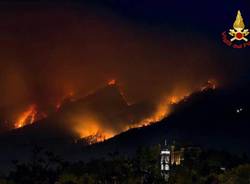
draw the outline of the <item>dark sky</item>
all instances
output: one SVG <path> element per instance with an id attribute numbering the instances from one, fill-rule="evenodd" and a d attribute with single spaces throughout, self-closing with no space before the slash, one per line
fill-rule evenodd
<path id="1" fill-rule="evenodd" d="M 187 1 L 147 0 L 106 0 L 68 1 L 0 1 L 0 52 L 1 56 L 0 71 L 0 93 L 1 107 L 14 106 L 18 104 L 37 103 L 44 107 L 49 103 L 53 103 L 67 93 L 73 91 L 80 94 L 85 94 L 94 89 L 105 84 L 109 80 L 115 78 L 119 81 L 126 94 L 131 101 L 150 99 L 155 99 L 167 93 L 171 94 L 184 89 L 190 91 L 211 78 L 215 78 L 222 84 L 234 82 L 242 82 L 249 79 L 250 59 L 249 48 L 239 50 L 228 47 L 221 41 L 221 33 L 231 28 L 235 19 L 237 10 L 241 10 L 246 26 L 250 28 L 250 4 L 248 0 L 209 0 L 199 1 L 191 0 Z"/>

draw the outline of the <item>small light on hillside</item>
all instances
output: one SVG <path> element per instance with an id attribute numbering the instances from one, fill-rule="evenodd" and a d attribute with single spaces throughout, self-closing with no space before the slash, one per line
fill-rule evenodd
<path id="1" fill-rule="evenodd" d="M 236 113 L 241 113 L 243 110 L 243 108 L 238 108 L 237 110 L 236 108 Z"/>

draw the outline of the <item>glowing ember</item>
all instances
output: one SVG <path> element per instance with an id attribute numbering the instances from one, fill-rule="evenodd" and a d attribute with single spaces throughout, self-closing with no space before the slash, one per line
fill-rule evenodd
<path id="1" fill-rule="evenodd" d="M 37 109 L 36 105 L 32 104 L 34 105 L 30 105 L 27 110 L 22 113 L 18 118 L 15 124 L 14 123 L 15 128 L 20 128 L 26 125 L 31 124 L 35 121 L 35 118 L 37 114 Z"/>
<path id="2" fill-rule="evenodd" d="M 74 97 L 75 95 L 73 91 L 71 91 L 65 95 L 59 100 L 58 101 L 55 106 L 56 107 L 56 111 L 58 111 L 65 102 L 70 101 L 74 101 Z"/>
<path id="3" fill-rule="evenodd" d="M 110 138 L 114 136 L 112 133 L 112 135 L 106 134 L 102 132 L 98 132 L 94 135 L 91 135 L 87 137 L 84 137 L 85 140 L 89 145 L 94 144 L 96 143 L 105 141 L 105 140 Z"/>
<path id="4" fill-rule="evenodd" d="M 116 81 L 117 80 L 113 79 L 109 81 L 108 84 L 109 85 L 116 85 Z"/>
<path id="5" fill-rule="evenodd" d="M 127 104 L 127 105 L 131 105 L 128 101 L 125 95 L 121 89 L 120 90 L 120 86 L 117 85 L 117 83 L 116 79 L 111 79 L 113 80 L 108 81 L 108 85 L 111 86 L 112 86 L 116 85 L 119 91 L 119 92 L 123 99 Z"/>
<path id="6" fill-rule="evenodd" d="M 203 91 L 205 91 L 209 89 L 214 89 L 212 90 L 216 89 L 218 84 L 217 83 L 215 80 L 208 80 L 204 86 L 202 86 L 200 90 Z"/>

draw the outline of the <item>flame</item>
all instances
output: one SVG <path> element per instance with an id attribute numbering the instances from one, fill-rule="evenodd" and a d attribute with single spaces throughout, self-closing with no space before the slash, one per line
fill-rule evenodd
<path id="1" fill-rule="evenodd" d="M 20 128 L 26 125 L 31 124 L 34 122 L 37 114 L 37 106 L 33 104 L 31 105 L 30 105 L 26 111 L 22 112 L 20 116 L 17 119 L 16 123 L 14 125 L 15 128 Z"/>
<path id="2" fill-rule="evenodd" d="M 98 142 L 102 142 L 116 135 L 115 134 L 115 133 L 106 129 L 102 128 L 100 122 L 92 115 L 90 115 L 86 117 L 74 117 L 74 121 L 73 119 L 75 125 L 74 127 L 74 131 L 78 134 L 80 138 L 84 138 L 90 144 L 92 144 Z"/>
<path id="3" fill-rule="evenodd" d="M 166 101 L 162 101 L 158 106 L 156 112 L 150 117 L 145 119 L 138 123 L 137 127 L 143 126 L 147 126 L 151 124 L 152 123 L 157 122 L 161 120 L 169 114 L 169 110 L 168 105 L 169 105 Z"/>
<path id="4" fill-rule="evenodd" d="M 172 104 L 177 104 L 180 100 L 181 98 L 177 96 L 171 96 L 169 99 L 169 103 Z"/>
<path id="5" fill-rule="evenodd" d="M 197 91 L 205 91 L 210 89 L 215 90 L 217 87 L 217 81 L 211 79 L 207 81 L 206 84 L 199 89 L 193 90 L 181 88 L 177 89 L 173 92 L 174 95 L 167 96 L 162 99 L 159 103 L 157 107 L 155 112 L 151 116 L 144 119 L 138 123 L 134 125 L 127 127 L 126 130 L 130 129 L 131 128 L 136 128 L 150 125 L 151 124 L 158 122 L 165 118 L 170 114 L 171 110 L 171 105 L 177 104 L 181 101 L 187 98 L 192 92 Z"/>
<path id="6" fill-rule="evenodd" d="M 178 96 L 174 95 L 169 97 L 165 97 L 164 100 L 163 98 L 157 107 L 155 113 L 153 113 L 153 115 L 144 119 L 135 125 L 131 126 L 130 126 L 126 129 L 135 128 L 151 125 L 149 124 L 152 124 L 161 121 L 163 119 L 168 116 L 171 111 L 170 108 L 171 105 L 176 104 L 187 96 L 189 96 L 186 94 L 184 95 Z"/>
<path id="7" fill-rule="evenodd" d="M 104 133 L 99 131 L 99 132 L 96 133 L 96 134 L 85 137 L 84 138 L 85 140 L 89 145 L 94 144 L 99 142 L 103 142 L 108 139 L 114 136 L 116 134 L 110 134 Z"/>

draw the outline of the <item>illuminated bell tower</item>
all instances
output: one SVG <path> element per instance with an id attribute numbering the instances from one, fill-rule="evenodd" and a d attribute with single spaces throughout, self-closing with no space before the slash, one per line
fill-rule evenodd
<path id="1" fill-rule="evenodd" d="M 162 149 L 161 150 L 160 157 L 161 173 L 165 180 L 168 181 L 169 177 L 170 167 L 170 150 L 169 150 L 165 139 L 165 143 Z"/>

